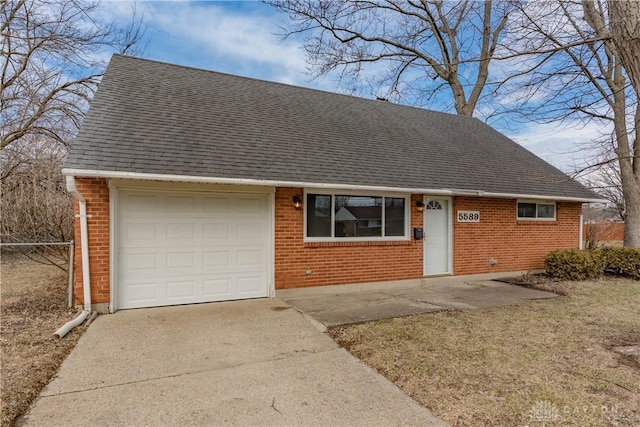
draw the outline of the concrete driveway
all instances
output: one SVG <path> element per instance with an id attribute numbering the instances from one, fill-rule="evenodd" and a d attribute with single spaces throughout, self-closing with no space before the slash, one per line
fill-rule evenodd
<path id="1" fill-rule="evenodd" d="M 354 425 L 446 425 L 392 384 L 339 347 L 283 301 L 279 298 L 123 311 L 99 317 L 90 327 L 61 367 L 57 376 L 46 388 L 24 419 L 26 425 Z"/>

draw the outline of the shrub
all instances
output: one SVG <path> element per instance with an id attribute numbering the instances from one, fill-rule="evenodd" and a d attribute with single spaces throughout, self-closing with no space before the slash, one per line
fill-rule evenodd
<path id="1" fill-rule="evenodd" d="M 631 277 L 636 279 L 640 279 L 640 249 L 617 247 L 608 247 L 606 248 L 602 248 L 595 251 L 602 260 L 604 269 L 615 274 Z"/>
<path id="2" fill-rule="evenodd" d="M 597 277 L 603 273 L 604 268 L 604 264 L 603 260 L 596 251 L 590 251 L 574 249 L 567 249 L 550 252 L 545 258 L 545 267 L 547 272 L 550 276 L 559 278 L 565 280 L 584 280 Z"/>

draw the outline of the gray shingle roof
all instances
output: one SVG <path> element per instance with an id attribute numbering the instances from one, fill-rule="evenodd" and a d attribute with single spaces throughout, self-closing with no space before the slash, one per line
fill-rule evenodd
<path id="1" fill-rule="evenodd" d="M 186 176 L 389 187 L 411 189 L 465 189 L 499 193 L 592 199 L 599 197 L 525 149 L 479 120 L 380 101 L 371 100 L 116 55 L 112 59 L 66 162 L 65 169 L 176 175 Z"/>

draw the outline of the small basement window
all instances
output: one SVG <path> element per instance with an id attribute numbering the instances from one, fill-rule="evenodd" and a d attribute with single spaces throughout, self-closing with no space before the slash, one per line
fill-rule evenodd
<path id="1" fill-rule="evenodd" d="M 305 197 L 305 241 L 342 241 L 401 240 L 408 240 L 410 196 L 399 195 L 356 193 L 350 194 L 342 192 L 329 194 L 315 194 L 307 193 Z"/>
<path id="2" fill-rule="evenodd" d="M 525 220 L 556 220 L 556 206 L 555 202 L 520 201 L 517 201 L 517 218 Z"/>

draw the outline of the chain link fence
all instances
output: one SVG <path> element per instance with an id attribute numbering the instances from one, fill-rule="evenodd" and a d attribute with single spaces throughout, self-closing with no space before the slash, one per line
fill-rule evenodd
<path id="1" fill-rule="evenodd" d="M 74 240 L 67 242 L 0 242 L 0 250 L 3 256 L 8 253 L 21 255 L 40 263 L 53 265 L 68 272 L 68 308 L 72 308 L 74 297 Z M 61 262 L 66 259 L 66 264 Z"/>

